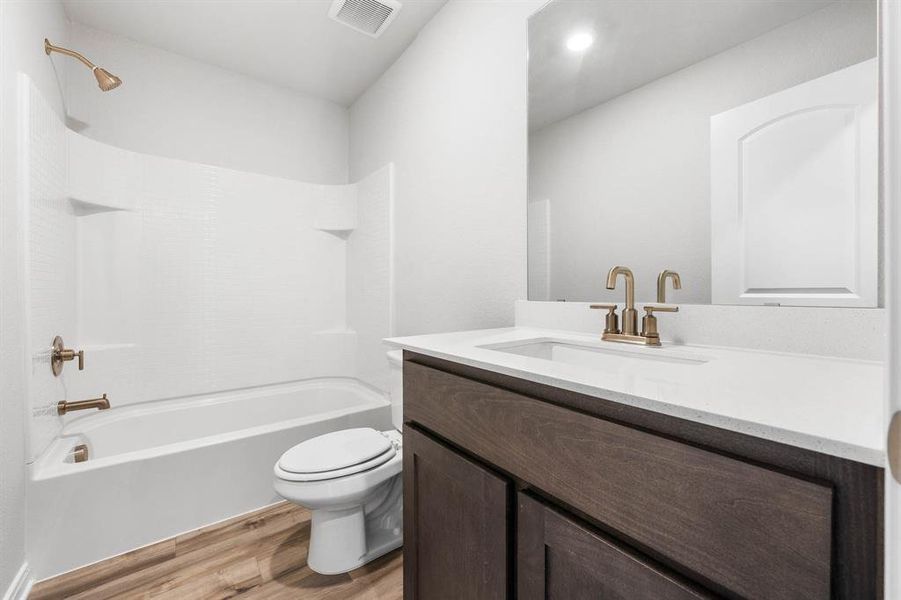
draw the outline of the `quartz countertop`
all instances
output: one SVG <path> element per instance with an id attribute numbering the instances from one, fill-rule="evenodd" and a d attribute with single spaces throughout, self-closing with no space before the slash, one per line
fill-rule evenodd
<path id="1" fill-rule="evenodd" d="M 885 461 L 884 436 L 883 363 L 877 362 L 711 346 L 666 344 L 659 348 L 601 342 L 597 336 L 545 329 L 518 327 L 391 338 L 385 341 L 390 346 L 604 399 L 822 453 L 882 467 Z M 590 365 L 561 362 L 544 357 L 509 352 L 536 342 L 549 342 L 599 351 L 599 356 L 592 356 Z"/>

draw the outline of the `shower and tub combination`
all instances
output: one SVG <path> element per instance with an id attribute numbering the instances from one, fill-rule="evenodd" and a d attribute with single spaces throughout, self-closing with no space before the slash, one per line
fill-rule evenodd
<path id="1" fill-rule="evenodd" d="M 393 335 L 393 168 L 389 164 L 354 183 L 323 185 L 128 151 L 68 129 L 26 75 L 18 78 L 26 116 L 22 130 L 26 185 L 25 204 L 29 319 L 28 344 L 31 358 L 29 456 L 31 464 L 28 533 L 34 551 L 29 563 L 34 578 L 43 579 L 281 501 L 274 488 L 273 468 L 285 452 L 304 441 L 341 430 L 393 431 L 389 366 L 381 339 Z M 103 92 L 122 85 L 121 80 L 77 53 L 46 43 L 46 51 L 71 55 L 91 68 Z M 384 511 L 392 536 L 385 549 L 399 545 L 399 500 Z M 66 360 L 80 358 L 84 369 L 53 367 L 63 353 Z M 72 345 L 51 348 L 57 336 Z"/>

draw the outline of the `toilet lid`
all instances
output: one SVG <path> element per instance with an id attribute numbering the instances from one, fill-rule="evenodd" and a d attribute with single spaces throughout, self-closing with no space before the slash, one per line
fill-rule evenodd
<path id="1" fill-rule="evenodd" d="M 322 435 L 300 443 L 283 454 L 278 464 L 283 471 L 299 474 L 331 474 L 335 471 L 342 471 L 346 475 L 350 471 L 356 472 L 379 465 L 393 457 L 395 453 L 394 447 L 387 438 L 372 428 L 356 428 L 338 431 Z M 360 466 L 358 471 L 350 468 Z"/>

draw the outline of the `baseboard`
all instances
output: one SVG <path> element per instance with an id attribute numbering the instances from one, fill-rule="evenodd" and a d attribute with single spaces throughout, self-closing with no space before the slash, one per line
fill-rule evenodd
<path id="1" fill-rule="evenodd" d="M 13 580 L 3 596 L 3 600 L 26 600 L 30 592 L 34 582 L 27 561 L 21 565 L 21 566 Z"/>

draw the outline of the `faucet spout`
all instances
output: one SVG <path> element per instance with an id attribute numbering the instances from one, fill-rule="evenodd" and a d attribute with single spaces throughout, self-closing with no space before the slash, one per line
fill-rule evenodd
<path id="1" fill-rule="evenodd" d="M 674 290 L 680 290 L 682 287 L 681 278 L 678 272 L 666 269 L 659 274 L 657 282 L 657 302 L 660 304 L 666 304 L 666 282 L 667 278 L 672 279 L 672 286 Z"/>
<path id="2" fill-rule="evenodd" d="M 634 307 L 634 276 L 632 272 L 629 268 L 622 266 L 615 266 L 608 272 L 606 284 L 607 289 L 612 290 L 616 288 L 617 279 L 621 274 L 625 280 L 625 307 L 622 312 L 622 333 L 625 335 L 637 335 L 637 312 Z"/>
<path id="3" fill-rule="evenodd" d="M 110 403 L 105 392 L 100 398 L 78 401 L 59 401 L 57 407 L 57 413 L 61 416 L 72 411 L 91 409 L 105 410 L 110 408 Z"/>

